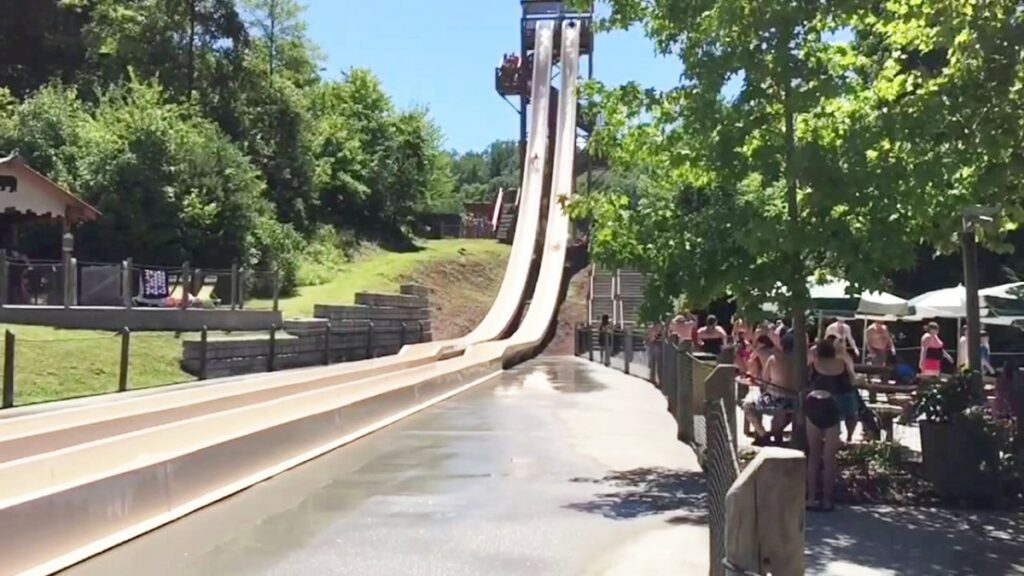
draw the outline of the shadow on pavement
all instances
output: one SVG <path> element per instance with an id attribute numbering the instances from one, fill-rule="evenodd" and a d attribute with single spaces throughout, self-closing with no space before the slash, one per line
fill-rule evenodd
<path id="1" fill-rule="evenodd" d="M 577 511 L 598 514 L 610 519 L 626 520 L 672 512 L 680 512 L 684 514 L 667 519 L 671 524 L 706 524 L 706 489 L 702 474 L 691 471 L 686 472 L 661 468 L 638 468 L 633 470 L 612 472 L 601 478 L 573 478 L 572 482 L 591 483 L 616 489 L 597 493 L 593 500 L 567 504 L 566 508 Z"/>
<path id="2" fill-rule="evenodd" d="M 1024 573 L 1024 520 L 1018 514 L 965 511 L 929 508 L 874 506 L 839 507 L 834 513 L 808 514 L 806 534 L 807 574 L 846 574 L 856 567 L 856 574 L 895 574 L 902 575 L 961 574 L 996 575 Z"/>

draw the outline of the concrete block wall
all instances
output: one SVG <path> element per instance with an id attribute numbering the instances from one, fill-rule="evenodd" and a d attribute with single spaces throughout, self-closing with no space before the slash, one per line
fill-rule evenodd
<path id="1" fill-rule="evenodd" d="M 404 345 L 432 341 L 428 292 L 426 288 L 413 285 L 403 285 L 401 294 L 357 293 L 355 305 L 315 305 L 313 318 L 287 320 L 275 334 L 273 369 L 278 370 L 358 360 L 396 354 Z M 212 378 L 268 371 L 271 366 L 271 346 L 269 332 L 220 339 L 210 339 L 205 346 L 205 378 Z M 197 340 L 183 341 L 182 369 L 201 378 L 204 351 L 203 344 Z"/>

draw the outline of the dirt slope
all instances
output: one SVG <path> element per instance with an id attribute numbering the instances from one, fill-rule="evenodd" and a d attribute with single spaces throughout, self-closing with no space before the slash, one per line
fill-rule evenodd
<path id="1" fill-rule="evenodd" d="M 473 329 L 489 310 L 500 286 L 508 256 L 507 252 L 500 256 L 475 254 L 471 252 L 462 252 L 459 258 L 433 261 L 422 264 L 412 272 L 403 277 L 403 281 L 414 282 L 430 288 L 431 316 L 434 341 L 462 336 Z"/>

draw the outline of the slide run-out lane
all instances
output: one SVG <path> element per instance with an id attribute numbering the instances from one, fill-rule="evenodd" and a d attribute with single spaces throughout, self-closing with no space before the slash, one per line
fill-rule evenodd
<path id="1" fill-rule="evenodd" d="M 707 541 L 701 476 L 692 450 L 675 441 L 675 426 L 659 393 L 647 383 L 582 360 L 561 358 L 528 362 L 476 388 L 66 571 L 75 576 L 145 573 L 149 575 L 294 574 L 444 574 L 656 574 L 707 573 Z"/>

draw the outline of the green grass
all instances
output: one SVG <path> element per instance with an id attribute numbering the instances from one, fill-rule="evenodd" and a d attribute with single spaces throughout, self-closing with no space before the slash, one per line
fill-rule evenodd
<path id="1" fill-rule="evenodd" d="M 442 240 L 424 241 L 419 244 L 422 249 L 414 252 L 385 252 L 378 250 L 371 251 L 349 264 L 345 265 L 337 276 L 326 284 L 300 288 L 297 295 L 280 301 L 280 308 L 286 318 L 311 316 L 315 304 L 352 304 L 355 292 L 367 291 L 397 292 L 399 278 L 414 271 L 417 267 L 429 261 L 459 258 L 464 252 L 476 258 L 503 257 L 508 254 L 508 247 L 491 240 L 446 239 Z M 266 300 L 256 300 L 246 305 L 255 308 L 269 308 L 272 303 Z"/>
<path id="2" fill-rule="evenodd" d="M 49 327 L 4 325 L 16 335 L 15 374 L 15 403 L 20 405 L 113 392 L 118 388 L 121 340 L 119 334 L 99 331 L 58 329 Z M 286 317 L 311 316 L 315 303 L 351 303 L 357 291 L 396 292 L 401 278 L 429 261 L 458 259 L 464 256 L 482 259 L 506 257 L 509 248 L 492 240 L 454 240 L 422 241 L 422 251 L 398 253 L 377 250 L 368 251 L 355 261 L 346 265 L 332 281 L 322 285 L 302 288 L 296 296 L 281 300 L 280 305 Z M 194 377 L 181 370 L 182 338 L 191 338 L 195 335 L 176 336 L 172 333 L 137 332 L 130 337 L 129 389 L 135 389 L 193 381 Z M 251 308 L 268 308 L 272 303 L 268 301 L 252 301 Z M 0 345 L 0 360 L 4 352 Z"/>
<path id="3" fill-rule="evenodd" d="M 112 392 L 117 391 L 120 369 L 121 338 L 119 334 L 99 331 L 57 329 L 48 327 L 6 325 L 16 336 L 15 363 L 15 403 L 19 405 Z M 172 333 L 140 333 L 131 334 L 128 387 L 134 389 L 191 381 L 196 379 L 179 368 L 182 349 L 181 339 Z"/>

